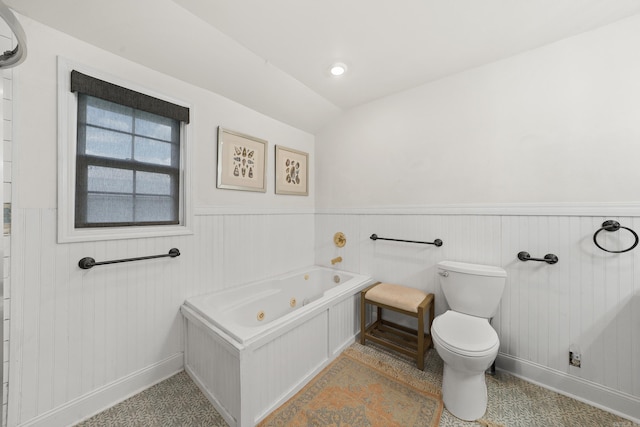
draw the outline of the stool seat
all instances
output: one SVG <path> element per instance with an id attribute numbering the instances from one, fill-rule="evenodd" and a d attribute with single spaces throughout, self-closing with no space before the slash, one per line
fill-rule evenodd
<path id="1" fill-rule="evenodd" d="M 430 331 L 434 316 L 434 295 L 417 289 L 401 285 L 377 282 L 373 285 L 361 291 L 361 326 L 360 343 L 365 346 L 367 339 L 383 346 L 415 358 L 417 366 L 420 370 L 424 370 L 424 356 L 427 350 L 432 344 L 431 336 L 425 334 L 425 330 Z M 417 319 L 418 326 L 417 330 L 385 320 L 382 316 L 382 309 L 394 311 Z M 377 319 L 370 325 L 366 326 L 366 304 L 377 306 Z M 428 328 L 425 328 L 424 318 L 427 309 L 429 314 Z"/>
<path id="2" fill-rule="evenodd" d="M 395 284 L 384 283 L 380 283 L 366 292 L 366 298 L 368 301 L 375 302 L 395 307 L 407 311 L 417 313 L 419 306 L 427 296 L 427 293 L 417 289 Z"/>

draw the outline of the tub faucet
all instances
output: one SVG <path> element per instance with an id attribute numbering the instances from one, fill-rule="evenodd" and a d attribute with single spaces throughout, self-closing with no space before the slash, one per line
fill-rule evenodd
<path id="1" fill-rule="evenodd" d="M 337 263 L 342 262 L 342 257 L 340 256 L 337 257 L 331 260 L 331 264 L 334 265 Z"/>

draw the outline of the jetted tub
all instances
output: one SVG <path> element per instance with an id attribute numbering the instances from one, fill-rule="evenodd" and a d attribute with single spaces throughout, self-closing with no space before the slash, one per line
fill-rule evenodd
<path id="1" fill-rule="evenodd" d="M 187 299 L 181 308 L 185 320 L 185 369 L 231 426 L 253 426 L 301 388 L 345 348 L 353 342 L 359 330 L 359 292 L 373 282 L 370 277 L 317 266 L 313 266 L 273 278 L 226 290 Z"/>

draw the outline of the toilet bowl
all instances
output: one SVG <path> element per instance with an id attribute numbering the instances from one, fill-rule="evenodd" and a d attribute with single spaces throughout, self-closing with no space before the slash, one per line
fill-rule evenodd
<path id="1" fill-rule="evenodd" d="M 488 399 L 484 373 L 496 358 L 499 347 L 499 340 L 495 331 L 490 325 L 487 319 L 480 318 L 452 311 L 448 311 L 434 320 L 431 330 L 434 347 L 444 362 L 443 383 L 442 388 L 443 400 L 448 411 L 460 419 L 472 421 L 482 417 L 485 413 Z"/>
<path id="2" fill-rule="evenodd" d="M 496 332 L 488 321 L 496 313 L 506 281 L 506 272 L 498 267 L 447 261 L 438 263 L 438 272 L 443 293 L 451 309 L 433 319 L 431 334 L 434 346 L 444 363 L 442 392 L 444 405 L 448 411 L 458 418 L 468 421 L 472 421 L 482 417 L 486 410 L 488 399 L 484 373 L 491 365 L 497 356 L 500 343 Z"/>

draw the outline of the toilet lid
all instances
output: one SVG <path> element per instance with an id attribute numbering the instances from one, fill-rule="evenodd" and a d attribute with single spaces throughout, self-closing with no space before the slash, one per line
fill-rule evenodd
<path id="1" fill-rule="evenodd" d="M 449 310 L 445 313 L 435 318 L 432 324 L 432 333 L 439 338 L 440 343 L 454 352 L 469 355 L 483 353 L 494 348 L 500 343 L 496 332 L 486 319 L 468 315 Z"/>

